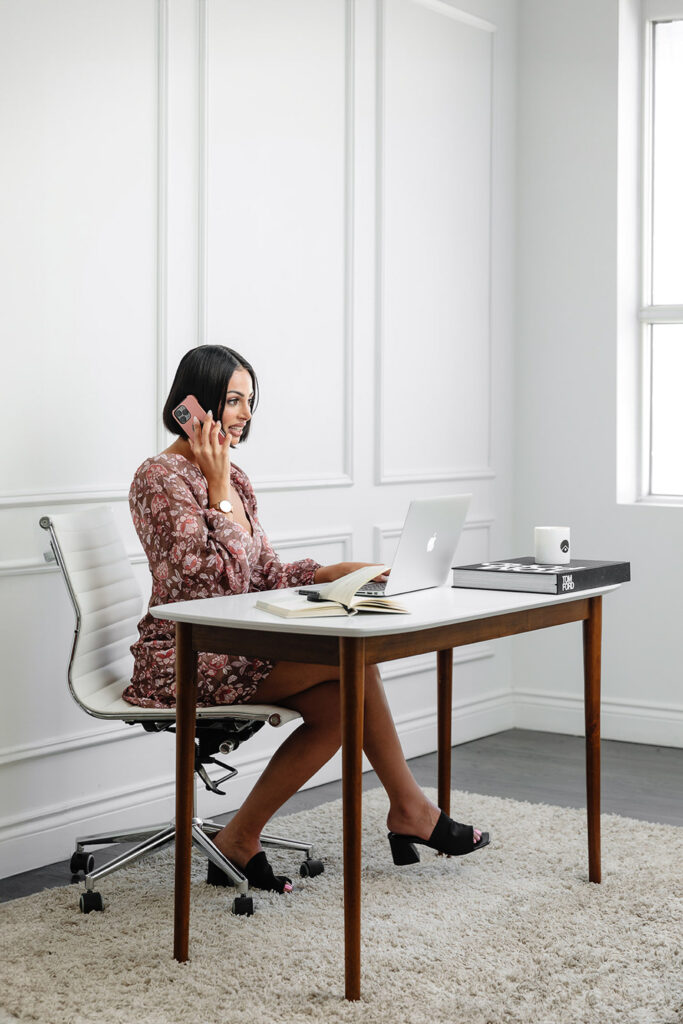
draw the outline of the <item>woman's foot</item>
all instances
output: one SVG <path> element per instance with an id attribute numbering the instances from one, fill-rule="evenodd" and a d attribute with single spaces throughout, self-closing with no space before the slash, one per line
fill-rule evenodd
<path id="1" fill-rule="evenodd" d="M 243 835 L 231 827 L 232 822 L 227 824 L 222 830 L 213 837 L 213 842 L 224 856 L 239 867 L 245 865 L 257 854 L 263 850 L 259 838 Z"/>
<path id="2" fill-rule="evenodd" d="M 424 840 L 429 840 L 440 817 L 441 811 L 435 804 L 426 799 L 418 805 L 404 808 L 391 807 L 387 819 L 387 827 L 390 832 L 405 835 L 416 836 Z M 478 844 L 482 835 L 481 831 L 475 828 L 473 832 L 474 845 Z"/>
<path id="3" fill-rule="evenodd" d="M 291 879 L 285 876 L 275 875 L 264 851 L 262 849 L 243 866 L 233 863 L 246 878 L 250 887 L 282 893 L 292 891 L 292 884 Z M 222 869 L 209 860 L 207 874 L 207 883 L 214 886 L 232 886 L 236 884 L 230 876 L 224 873 Z"/>
<path id="4" fill-rule="evenodd" d="M 254 839 L 241 834 L 229 823 L 214 837 L 213 842 L 219 850 L 248 880 L 253 887 L 281 892 L 292 891 L 291 879 L 274 874 L 263 850 L 259 838 Z M 220 869 L 210 862 L 207 877 L 208 884 L 219 885 L 228 885 L 232 884 Z"/>
<path id="5" fill-rule="evenodd" d="M 438 820 L 428 839 L 415 834 L 397 833 L 390 830 L 388 837 L 394 862 L 398 865 L 407 865 L 416 863 L 421 859 L 416 845 L 424 845 L 434 850 L 439 854 L 450 856 L 461 856 L 479 850 L 489 844 L 489 834 L 485 832 L 481 833 L 470 825 L 465 825 L 453 820 L 441 811 Z"/>

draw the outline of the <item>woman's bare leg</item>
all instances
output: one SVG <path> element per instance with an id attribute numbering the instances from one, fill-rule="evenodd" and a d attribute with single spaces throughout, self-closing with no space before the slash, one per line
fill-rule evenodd
<path id="1" fill-rule="evenodd" d="M 406 762 L 378 670 L 376 666 L 366 667 L 364 718 L 363 749 L 389 797 L 390 805 L 387 821 L 388 830 L 429 838 L 440 813 L 439 808 L 428 800 L 414 778 Z"/>
<path id="2" fill-rule="evenodd" d="M 338 684 L 333 680 L 316 681 L 308 690 L 291 697 L 275 699 L 263 695 L 260 687 L 257 696 L 258 702 L 279 704 L 298 711 L 305 719 L 285 740 L 275 752 L 258 780 L 244 802 L 228 824 L 213 840 L 227 857 L 242 866 L 261 849 L 260 835 L 272 815 L 292 796 L 334 755 L 340 745 Z"/>
<path id="3" fill-rule="evenodd" d="M 279 704 L 298 710 L 304 721 L 277 750 L 250 794 L 231 821 L 216 838 L 218 847 L 242 866 L 260 849 L 259 836 L 270 817 L 321 767 L 333 756 L 340 744 L 339 684 L 334 669 L 323 666 L 286 663 L 279 663 L 259 687 L 256 698 L 261 702 Z M 366 667 L 363 744 L 365 752 L 391 801 L 387 823 L 389 830 L 429 838 L 440 813 L 439 808 L 425 797 L 406 763 L 377 668 Z M 480 834 L 475 829 L 475 842 Z"/>

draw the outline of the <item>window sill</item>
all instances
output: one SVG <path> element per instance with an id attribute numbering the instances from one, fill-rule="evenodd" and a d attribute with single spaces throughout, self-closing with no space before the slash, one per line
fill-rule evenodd
<path id="1" fill-rule="evenodd" d="M 647 495 L 630 501 L 622 501 L 618 504 L 637 506 L 672 507 L 683 507 L 683 495 Z"/>

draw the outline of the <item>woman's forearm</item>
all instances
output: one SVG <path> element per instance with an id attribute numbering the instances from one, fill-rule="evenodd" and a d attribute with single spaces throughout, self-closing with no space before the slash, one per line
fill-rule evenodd
<path id="1" fill-rule="evenodd" d="M 374 564 L 367 562 L 343 562 L 325 566 L 321 566 L 316 570 L 314 580 L 315 584 L 321 584 L 331 582 L 365 566 Z"/>
<path id="2" fill-rule="evenodd" d="M 338 563 L 330 565 L 321 566 L 315 571 L 314 582 L 320 584 L 331 582 L 337 579 L 351 571 L 351 569 L 345 567 L 350 563 Z"/>

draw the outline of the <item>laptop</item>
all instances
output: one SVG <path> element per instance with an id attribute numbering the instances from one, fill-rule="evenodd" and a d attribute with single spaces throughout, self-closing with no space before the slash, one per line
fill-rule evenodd
<path id="1" fill-rule="evenodd" d="M 472 494 L 416 499 L 411 502 L 403 527 L 389 577 L 386 581 L 378 583 L 370 582 L 356 592 L 361 595 L 372 596 L 390 596 L 443 586 L 447 583 Z"/>

